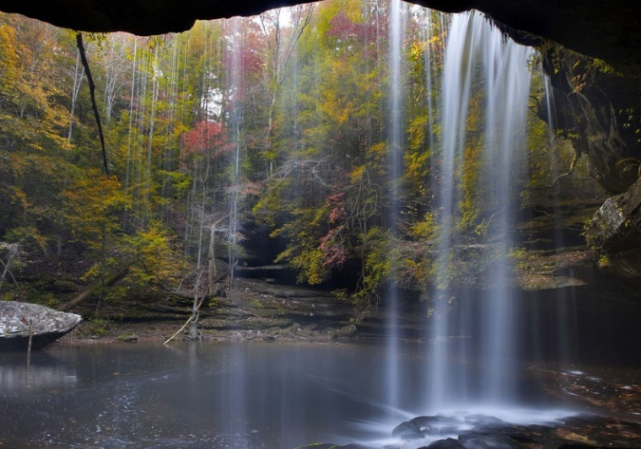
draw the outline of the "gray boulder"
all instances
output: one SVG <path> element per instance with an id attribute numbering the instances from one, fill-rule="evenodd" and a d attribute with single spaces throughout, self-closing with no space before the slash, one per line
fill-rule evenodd
<path id="1" fill-rule="evenodd" d="M 433 442 L 427 446 L 419 449 L 466 449 L 458 440 L 451 438 L 439 440 Z"/>
<path id="2" fill-rule="evenodd" d="M 586 225 L 585 232 L 587 243 L 601 253 L 599 267 L 614 275 L 637 282 L 641 279 L 641 179 L 632 185 L 626 193 L 607 199 L 592 220 Z"/>
<path id="3" fill-rule="evenodd" d="M 356 336 L 358 332 L 357 327 L 353 324 L 349 324 L 339 329 L 337 335 L 338 338 L 352 338 Z"/>
<path id="4" fill-rule="evenodd" d="M 592 246 L 611 251 L 618 251 L 625 250 L 641 242 L 641 179 L 630 187 L 628 191 L 623 194 L 607 199 L 591 221 L 586 227 L 586 236 L 588 243 Z"/>
<path id="5" fill-rule="evenodd" d="M 30 334 L 32 339 L 32 349 L 39 349 L 49 344 L 63 336 L 75 328 L 82 319 L 80 315 L 58 311 L 41 305 L 8 301 L 0 301 L 0 351 L 15 350 L 27 350 Z"/>

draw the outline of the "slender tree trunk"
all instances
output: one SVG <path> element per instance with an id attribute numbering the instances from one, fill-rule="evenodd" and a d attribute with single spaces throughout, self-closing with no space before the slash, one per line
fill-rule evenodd
<path id="1" fill-rule="evenodd" d="M 217 277 L 217 272 L 215 258 L 215 240 L 216 224 L 212 224 L 210 229 L 210 233 L 209 252 L 208 257 L 209 261 L 208 266 L 208 288 L 211 294 L 215 291 L 214 284 L 214 278 Z"/>
<path id="2" fill-rule="evenodd" d="M 97 106 L 95 94 L 95 85 L 93 79 L 85 52 L 82 35 L 81 33 L 77 33 L 76 36 L 77 45 L 82 63 L 86 74 L 90 90 L 91 103 L 97 125 L 102 150 L 104 171 L 106 175 L 110 175 L 108 164 L 107 154 L 105 140 L 99 113 Z"/>
<path id="3" fill-rule="evenodd" d="M 76 103 L 79 92 L 84 74 L 84 68 L 81 69 L 80 58 L 80 54 L 78 50 L 77 54 L 75 70 L 74 75 L 74 84 L 72 90 L 72 101 L 70 111 L 70 121 L 68 135 L 67 140 L 69 144 L 71 143 L 74 123 L 74 116 Z"/>
<path id="4" fill-rule="evenodd" d="M 194 290 L 194 296 L 192 308 L 192 314 L 190 320 L 188 332 L 188 340 L 198 340 L 198 332 L 199 310 L 206 296 L 206 294 L 199 298 L 199 293 L 200 281 L 202 273 L 199 271 Z"/>
<path id="5" fill-rule="evenodd" d="M 10 268 L 11 265 L 18 252 L 17 246 L 9 245 L 8 244 L 9 256 L 6 262 L 0 258 L 0 263 L 3 267 L 2 275 L 0 275 L 0 290 L 7 275 L 11 276 L 13 283 L 17 285 L 15 279 L 11 273 Z"/>

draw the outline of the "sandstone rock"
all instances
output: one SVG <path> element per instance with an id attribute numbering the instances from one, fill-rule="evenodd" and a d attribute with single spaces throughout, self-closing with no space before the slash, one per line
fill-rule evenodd
<path id="1" fill-rule="evenodd" d="M 120 342 L 135 343 L 138 341 L 138 336 L 134 334 L 123 334 L 115 337 L 115 340 Z"/>
<path id="2" fill-rule="evenodd" d="M 609 198 L 598 211 L 586 229 L 586 238 L 591 246 L 599 247 L 609 251 L 625 250 L 641 242 L 641 180 L 639 180 L 630 187 L 626 193 Z"/>
<path id="3" fill-rule="evenodd" d="M 0 350 L 26 350 L 28 346 L 29 336 L 32 335 L 32 349 L 39 349 L 51 343 L 74 329 L 82 319 L 80 315 L 70 313 L 60 312 L 44 306 L 33 304 L 8 301 L 0 301 Z"/>
<path id="4" fill-rule="evenodd" d="M 293 323 L 290 327 L 284 330 L 285 333 L 289 335 L 294 336 L 301 330 L 301 326 L 297 323 Z"/>
<path id="5" fill-rule="evenodd" d="M 528 285 L 524 285 L 522 289 L 531 291 L 540 290 L 549 290 L 565 288 L 570 287 L 578 287 L 588 285 L 585 281 L 576 278 L 565 276 L 551 276 L 549 277 L 544 277 L 540 280 L 534 284 Z"/>
<path id="6" fill-rule="evenodd" d="M 337 334 L 338 338 L 352 338 L 356 336 L 358 332 L 357 328 L 354 324 L 350 324 L 339 329 Z"/>
<path id="7" fill-rule="evenodd" d="M 450 438 L 446 438 L 448 439 L 438 440 L 432 443 L 428 446 L 419 449 L 466 449 L 458 440 Z"/>
<path id="8" fill-rule="evenodd" d="M 599 250 L 605 256 L 601 258 L 600 267 L 620 277 L 636 281 L 641 277 L 641 179 L 632 185 L 626 193 L 608 199 L 598 211 L 586 228 L 586 238 L 589 245 Z"/>
<path id="9" fill-rule="evenodd" d="M 403 423 L 396 427 L 392 432 L 392 436 L 408 440 L 424 438 L 425 435 L 447 435 L 456 433 L 462 422 L 456 418 L 440 415 L 434 416 L 426 416 L 418 417 Z"/>
<path id="10" fill-rule="evenodd" d="M 313 325 L 306 326 L 300 329 L 298 333 L 299 336 L 306 338 L 310 338 L 314 336 L 314 332 L 318 330 L 318 325 L 316 324 L 311 324 Z"/>
<path id="11" fill-rule="evenodd" d="M 404 422 L 399 425 L 393 429 L 392 434 L 393 437 L 400 438 L 404 440 L 416 440 L 425 438 L 425 434 L 422 432 L 418 426 L 416 426 L 410 422 Z"/>

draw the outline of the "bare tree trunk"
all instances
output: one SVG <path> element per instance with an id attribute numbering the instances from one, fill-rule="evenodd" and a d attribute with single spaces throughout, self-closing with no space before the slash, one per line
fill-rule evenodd
<path id="1" fill-rule="evenodd" d="M 271 146 L 271 137 L 273 133 L 273 125 L 275 108 L 279 90 L 285 78 L 287 67 L 296 47 L 297 43 L 306 27 L 310 22 L 313 9 L 313 6 L 302 5 L 295 8 L 292 33 L 284 43 L 281 34 L 281 25 L 280 10 L 271 13 L 272 17 L 269 13 L 259 15 L 260 21 L 264 35 L 267 39 L 269 48 L 272 53 L 272 82 L 267 86 L 267 90 L 272 89 L 269 108 L 267 113 L 268 121 L 265 132 L 264 143 L 265 150 L 269 150 Z M 270 35 L 267 24 L 268 20 L 273 24 L 274 43 L 269 39 Z M 273 158 L 270 158 L 268 178 L 273 176 L 274 163 Z"/>
<path id="2" fill-rule="evenodd" d="M 198 332 L 199 310 L 206 296 L 207 295 L 203 295 L 200 299 L 199 294 L 200 281 L 202 273 L 199 272 L 194 289 L 194 298 L 192 308 L 192 314 L 190 320 L 187 339 L 192 340 L 198 340 Z"/>
<path id="3" fill-rule="evenodd" d="M 80 54 L 78 50 L 77 54 L 76 65 L 74 75 L 74 83 L 72 91 L 72 100 L 70 112 L 71 119 L 70 122 L 68 134 L 68 143 L 71 143 L 72 135 L 73 131 L 74 119 L 75 108 L 77 99 L 84 74 L 84 68 L 82 68 L 82 72 L 80 72 Z"/>
<path id="4" fill-rule="evenodd" d="M 0 257 L 0 264 L 3 268 L 3 272 L 0 276 L 0 290 L 7 275 L 11 276 L 13 282 L 17 285 L 17 283 L 10 270 L 10 267 L 13 261 L 18 255 L 18 246 L 15 244 L 8 244 L 0 243 L 0 249 L 6 249 L 9 253 L 8 258 L 6 262 Z"/>
<path id="5" fill-rule="evenodd" d="M 212 224 L 210 230 L 209 254 L 208 255 L 208 288 L 210 292 L 214 292 L 214 279 L 217 275 L 217 272 L 215 260 L 215 240 L 216 224 Z"/>
<path id="6" fill-rule="evenodd" d="M 77 33 L 76 36 L 77 45 L 81 59 L 89 85 L 92 107 L 97 125 L 102 150 L 104 171 L 106 175 L 110 175 L 107 157 L 106 145 L 99 112 L 97 106 L 95 94 L 95 86 L 87 58 L 85 52 L 82 35 L 81 33 Z"/>

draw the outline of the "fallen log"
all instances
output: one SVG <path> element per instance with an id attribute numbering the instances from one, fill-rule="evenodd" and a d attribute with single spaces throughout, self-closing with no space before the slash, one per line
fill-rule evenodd
<path id="1" fill-rule="evenodd" d="M 75 307 L 90 297 L 97 290 L 101 287 L 109 287 L 114 285 L 124 279 L 129 273 L 130 266 L 128 264 L 124 269 L 120 271 L 111 277 L 105 282 L 100 284 L 94 285 L 89 287 L 74 298 L 67 302 L 60 305 L 57 309 L 64 312 L 68 311 Z"/>

